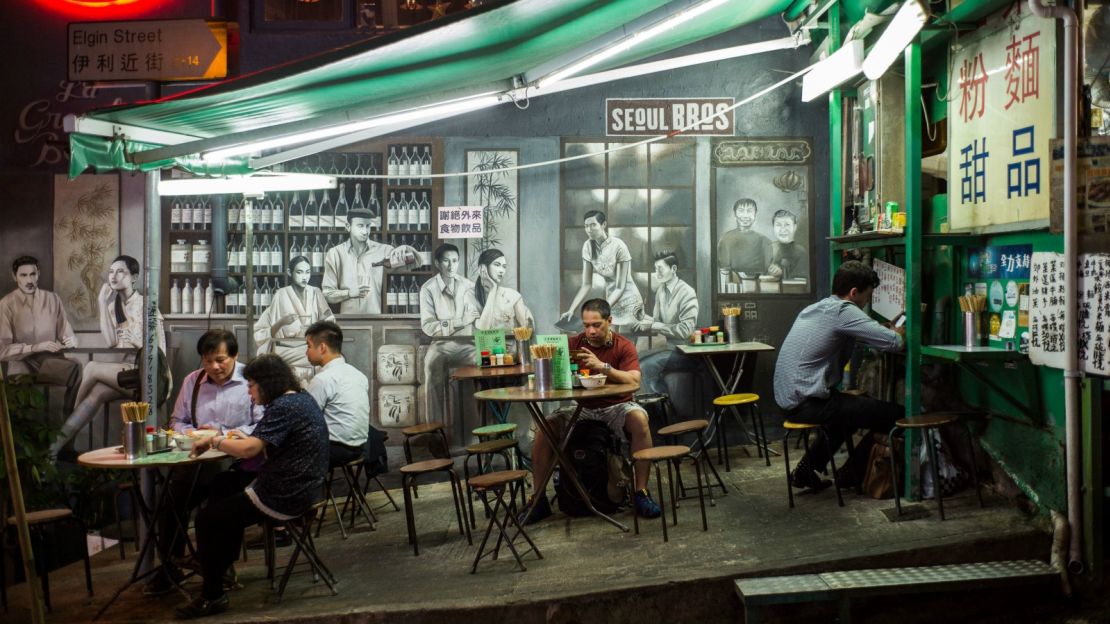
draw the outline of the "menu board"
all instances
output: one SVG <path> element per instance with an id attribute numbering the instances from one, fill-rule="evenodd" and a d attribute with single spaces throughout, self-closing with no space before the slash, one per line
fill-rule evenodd
<path id="1" fill-rule="evenodd" d="M 1029 352 L 1030 360 L 1034 363 L 1062 369 L 1065 365 L 1064 352 L 1066 336 L 1064 331 L 1065 297 L 1065 271 L 1063 254 L 1048 252 L 1034 252 L 1032 260 L 1030 287 L 1030 335 Z"/>
<path id="2" fill-rule="evenodd" d="M 904 311 L 906 298 L 905 293 L 905 270 L 900 267 L 875 258 L 873 262 L 873 268 L 877 273 L 880 284 L 874 289 L 872 297 L 872 310 L 887 319 L 892 320 Z"/>
<path id="3" fill-rule="evenodd" d="M 1110 271 L 1110 254 L 1084 254 L 1079 258 L 1078 297 L 1070 297 L 1065 288 L 1065 267 L 1063 254 L 1040 252 L 1034 254 L 1031 284 L 1030 335 L 1030 358 L 1033 363 L 1065 369 L 1064 348 L 1067 337 L 1064 330 L 1065 305 L 1073 300 L 1078 307 L 1079 340 L 1077 346 L 1080 367 L 1085 373 L 1110 376 Z"/>
<path id="4" fill-rule="evenodd" d="M 1086 373 L 1110 377 L 1110 327 L 1108 323 L 1110 319 L 1110 254 L 1085 254 L 1080 257 L 1078 284 L 1080 295 L 1078 299 L 1080 332 L 1078 345 L 1080 361 Z"/>
<path id="5" fill-rule="evenodd" d="M 558 334 L 554 335 L 535 335 L 535 344 L 549 344 L 556 345 L 557 351 L 552 360 L 553 381 L 555 389 L 572 389 L 572 383 L 570 369 L 569 346 L 567 334 Z"/>
<path id="6" fill-rule="evenodd" d="M 481 365 L 481 357 L 482 352 L 487 352 L 490 356 L 499 351 L 502 353 L 506 353 L 506 343 L 505 334 L 503 329 L 498 328 L 496 329 L 483 330 L 475 329 L 473 332 L 475 351 L 476 365 Z"/>

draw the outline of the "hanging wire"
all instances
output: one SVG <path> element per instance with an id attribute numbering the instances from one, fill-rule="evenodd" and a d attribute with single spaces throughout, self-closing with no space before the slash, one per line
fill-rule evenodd
<path id="1" fill-rule="evenodd" d="M 712 115 L 692 121 L 682 127 L 667 133 L 651 137 L 632 143 L 621 143 L 607 149 L 535 163 L 521 164 L 504 168 L 435 174 L 419 175 L 422 179 L 437 178 L 443 179 L 500 173 L 550 166 L 583 159 L 592 158 L 665 140 L 682 134 L 688 130 L 724 116 L 725 114 L 762 97 L 799 78 L 811 70 L 813 66 L 807 66 L 770 86 Z M 334 178 L 387 179 L 398 177 L 385 174 L 371 175 L 333 174 Z"/>

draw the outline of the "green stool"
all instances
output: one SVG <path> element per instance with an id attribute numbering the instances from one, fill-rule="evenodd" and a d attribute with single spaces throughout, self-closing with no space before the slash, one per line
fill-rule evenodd
<path id="1" fill-rule="evenodd" d="M 517 427 L 516 423 L 497 423 L 476 428 L 472 430 L 472 434 L 481 440 L 495 439 L 500 438 L 513 438 Z"/>

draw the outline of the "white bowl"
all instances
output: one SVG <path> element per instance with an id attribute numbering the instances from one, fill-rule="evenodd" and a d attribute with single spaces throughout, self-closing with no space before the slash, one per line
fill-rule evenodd
<path id="1" fill-rule="evenodd" d="M 593 374 L 595 375 L 583 376 L 578 376 L 578 378 L 584 388 L 589 389 L 597 388 L 603 386 L 608 378 L 603 374 Z"/>
<path id="2" fill-rule="evenodd" d="M 197 438 L 182 434 L 178 434 L 173 437 L 178 450 L 187 451 L 191 451 L 194 443 Z"/>

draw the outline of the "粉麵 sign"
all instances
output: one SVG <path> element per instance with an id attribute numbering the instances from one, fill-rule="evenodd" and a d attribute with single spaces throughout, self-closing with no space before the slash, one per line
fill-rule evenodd
<path id="1" fill-rule="evenodd" d="M 69 81 L 149 80 L 156 81 L 204 80 L 227 77 L 227 53 L 228 23 L 198 19 L 179 19 L 117 22 L 86 22 L 69 24 L 67 35 L 67 70 Z"/>
<path id="2" fill-rule="evenodd" d="M 668 98 L 636 99 L 606 99 L 606 136 L 652 136 L 680 130 L 693 123 L 693 127 L 683 131 L 683 135 L 732 136 L 735 132 L 733 98 Z"/>

